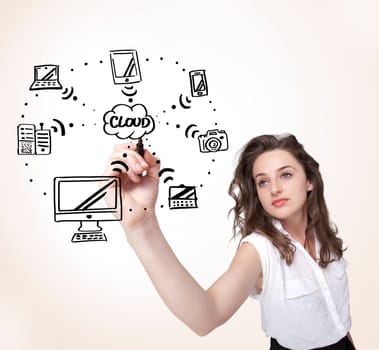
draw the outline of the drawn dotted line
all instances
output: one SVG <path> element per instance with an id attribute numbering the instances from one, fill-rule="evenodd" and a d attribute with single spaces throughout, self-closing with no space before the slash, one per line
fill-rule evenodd
<path id="1" fill-rule="evenodd" d="M 170 106 L 172 110 L 176 110 L 176 105 L 174 104 Z M 72 96 L 73 101 L 77 101 L 77 96 Z M 175 126 L 178 130 L 180 128 L 180 124 L 176 124 Z M 160 61 L 164 61 L 164 57 L 160 57 Z M 179 65 L 179 61 L 175 61 L 175 65 Z M 88 62 L 84 62 L 84 66 L 88 66 Z M 186 68 L 182 68 L 182 72 L 186 72 Z M 129 102 L 133 102 L 133 98 L 129 98 Z M 72 127 L 74 126 L 73 123 L 70 123 L 69 126 Z M 151 60 L 148 58 L 146 58 L 146 61 L 148 62 Z M 73 89 L 71 92 L 70 90 L 70 95 L 74 94 L 73 93 Z M 167 122 L 166 122 L 167 127 L 171 123 Z M 101 59 L 99 62 L 101 65 L 103 62 Z M 71 71 L 74 72 L 74 68 L 71 68 Z M 210 99 L 209 104 L 212 104 L 212 101 Z M 26 101 L 25 106 L 28 106 L 28 103 Z M 213 111 L 216 112 L 216 108 L 213 108 Z M 200 184 L 199 187 L 203 187 L 203 184 Z M 212 172 L 208 171 L 208 175 L 212 174 L 210 173 Z M 33 182 L 33 178 L 28 181 Z M 38 93 L 34 96 L 38 97 Z M 85 106 L 85 102 L 81 105 Z M 166 113 L 165 109 L 162 113 Z M 24 118 L 24 114 L 20 117 Z M 84 127 L 85 125 L 83 122 L 82 126 Z M 212 158 L 212 162 L 216 161 Z M 44 195 L 46 195 L 46 192 L 44 192 Z M 95 109 L 92 110 L 95 112 Z M 160 123 L 160 121 L 157 122 Z M 96 124 L 97 123 L 93 124 L 96 125 Z M 214 124 L 217 125 L 217 123 Z M 155 154 L 154 151 L 153 154 Z M 163 205 L 160 206 L 163 207 Z"/>
<path id="2" fill-rule="evenodd" d="M 72 96 L 74 89 L 73 91 L 73 87 L 71 87 L 71 89 L 68 95 L 67 94 L 65 99 L 68 99 L 72 97 L 73 100 L 76 101 L 78 100 L 78 97 L 76 96 Z M 101 65 L 102 65 L 104 61 L 101 58 L 99 61 L 100 66 Z M 84 66 L 87 67 L 89 66 L 89 64 L 88 62 L 84 62 Z M 75 69 L 73 68 L 70 69 L 71 72 L 75 72 Z M 82 103 L 82 106 L 84 107 L 87 105 L 84 103 Z M 93 112 L 96 112 L 96 109 L 92 109 Z M 68 92 L 69 91 L 66 91 L 66 95 Z"/>
<path id="3" fill-rule="evenodd" d="M 176 110 L 178 105 L 172 104 L 171 107 L 172 110 Z M 180 129 L 181 125 L 179 124 L 175 124 L 175 127 L 176 129 Z M 159 59 L 159 61 L 163 62 L 164 61 L 164 57 L 162 55 Z M 150 58 L 145 58 L 146 63 L 151 61 Z M 165 123 L 166 126 L 169 126 L 171 122 L 167 121 Z M 183 67 L 181 70 L 186 73 L 187 69 Z M 175 61 L 175 65 L 178 66 L 179 66 L 179 61 Z M 212 171 L 208 171 L 207 174 L 210 175 Z M 212 100 L 209 100 L 209 104 L 212 104 Z M 213 112 L 216 112 L 216 108 L 213 108 Z M 199 187 L 203 187 L 203 184 L 200 184 Z M 158 120 L 158 124 L 162 123 L 160 122 L 162 121 Z M 163 110 L 164 115 L 166 111 L 167 110 Z M 212 159 L 212 162 L 215 162 L 215 159 Z M 156 118 L 158 118 L 158 115 L 156 115 Z M 215 125 L 217 125 L 217 122 L 215 122 Z M 165 206 L 161 205 L 162 208 Z M 130 102 L 132 102 L 131 100 Z"/>
<path id="4" fill-rule="evenodd" d="M 30 178 L 29 181 L 31 183 L 35 182 L 34 181 L 34 179 Z M 29 166 L 29 163 L 26 162 L 25 165 L 26 167 Z M 47 196 L 47 192 L 43 192 L 43 195 L 46 196 Z"/>
<path id="5" fill-rule="evenodd" d="M 172 104 L 171 106 L 171 110 L 175 111 L 177 109 L 177 105 L 176 104 Z M 177 123 L 172 123 L 175 124 L 175 125 L 176 130 L 181 128 L 181 125 Z M 167 121 L 162 121 L 164 122 L 166 126 L 170 126 L 170 122 L 166 120 Z M 161 121 L 158 119 L 159 117 L 157 114 L 156 116 L 158 124 L 161 124 Z M 218 111 L 217 110 L 215 107 L 211 110 L 214 112 Z M 163 114 L 166 114 L 167 111 L 166 110 L 162 110 Z M 213 103 L 212 100 L 209 100 L 209 104 L 211 105 Z M 184 68 L 182 68 L 182 71 L 184 72 L 187 70 Z M 207 174 L 210 175 L 211 175 L 211 171 L 208 171 Z M 202 188 L 204 184 L 200 184 L 199 187 Z M 177 65 L 180 63 L 177 61 L 174 63 Z M 179 104 L 185 109 L 182 103 Z M 164 205 L 160 205 L 161 208 L 164 208 Z M 160 60 L 163 61 L 163 57 L 161 57 Z M 212 162 L 215 162 L 215 159 L 212 159 Z M 217 122 L 215 122 L 216 127 L 217 126 Z M 149 61 L 149 59 L 146 59 L 146 61 Z M 187 109 L 192 108 L 188 106 L 188 108 Z"/>
<path id="6" fill-rule="evenodd" d="M 171 105 L 171 109 L 175 110 L 177 107 L 177 105 L 173 104 Z M 159 61 L 163 62 L 164 61 L 165 61 L 164 57 L 162 55 L 159 59 Z M 187 70 L 186 68 L 182 67 L 181 70 L 182 72 L 186 72 Z M 150 62 L 150 58 L 145 58 L 146 63 L 147 62 Z M 179 66 L 179 61 L 175 61 L 175 65 L 178 66 Z M 212 104 L 212 100 L 209 100 L 209 104 Z M 213 108 L 213 111 L 216 112 L 216 108 Z M 163 113 L 166 113 L 166 110 L 163 110 Z"/>

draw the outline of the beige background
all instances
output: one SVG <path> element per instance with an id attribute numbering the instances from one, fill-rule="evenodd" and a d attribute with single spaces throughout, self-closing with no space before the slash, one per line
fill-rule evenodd
<path id="1" fill-rule="evenodd" d="M 144 79 L 136 99 L 163 119 L 151 138 L 151 147 L 162 159 L 162 166 L 175 168 L 175 183 L 200 184 L 198 210 L 169 211 L 167 207 L 167 185 L 162 185 L 159 200 L 166 207 L 158 209 L 165 234 L 181 261 L 204 287 L 208 286 L 227 268 L 235 247 L 229 243 L 231 224 L 226 215 L 232 203 L 227 194 L 237 150 L 251 137 L 263 133 L 293 132 L 321 164 L 330 212 L 346 244 L 351 288 L 352 333 L 359 350 L 377 347 L 378 281 L 376 252 L 379 242 L 376 224 L 379 194 L 378 179 L 379 47 L 378 4 L 374 1 L 176 1 L 0 1 L 1 151 L 3 162 L 1 176 L 3 186 L 0 219 L 0 348 L 9 350 L 144 349 L 268 349 L 268 342 L 260 327 L 259 304 L 249 299 L 229 322 L 204 338 L 197 337 L 165 308 L 126 241 L 117 222 L 103 224 L 110 242 L 77 245 L 70 242 L 76 223 L 54 223 L 52 181 L 55 176 L 100 175 L 114 144 L 121 141 L 102 132 L 102 115 L 115 104 L 125 102 L 125 98 L 111 80 L 108 56 L 109 50 L 135 48 L 143 58 L 150 58 L 151 65 L 143 64 Z M 50 156 L 17 156 L 16 127 L 23 122 L 52 124 L 52 117 L 76 125 L 63 137 L 53 134 L 53 150 Z M 194 103 L 188 112 L 180 108 L 174 111 L 169 107 L 178 102 L 183 74 L 179 68 L 206 69 L 214 113 L 206 101 Z M 79 101 L 62 101 L 59 93 L 39 93 L 38 97 L 28 89 L 33 79 L 33 66 L 46 63 L 60 64 L 63 85 L 74 86 Z M 184 137 L 184 127 L 194 122 L 203 131 L 217 125 L 228 132 L 230 151 L 218 154 L 214 163 L 194 150 L 194 141 Z"/>

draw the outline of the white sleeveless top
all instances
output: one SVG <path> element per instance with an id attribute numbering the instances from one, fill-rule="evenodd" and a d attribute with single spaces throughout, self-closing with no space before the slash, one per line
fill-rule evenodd
<path id="1" fill-rule="evenodd" d="M 288 235 L 296 248 L 293 262 L 289 267 L 280 256 L 279 252 L 267 238 L 256 233 L 250 234 L 241 241 L 253 244 L 259 254 L 262 267 L 263 279 L 262 291 L 258 294 L 254 287 L 250 296 L 260 301 L 261 309 L 262 327 L 267 336 L 274 338 L 283 346 L 295 350 L 306 350 L 326 346 L 337 342 L 347 334 L 351 327 L 348 280 L 346 272 L 347 262 L 344 258 L 331 263 L 324 270 L 316 263 L 305 249 L 286 232 L 278 220 L 274 220 L 275 227 L 283 234 Z M 319 258 L 320 245 L 316 238 L 316 257 Z"/>

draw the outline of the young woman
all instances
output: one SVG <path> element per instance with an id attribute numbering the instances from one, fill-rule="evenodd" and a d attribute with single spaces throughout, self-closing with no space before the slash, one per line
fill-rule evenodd
<path id="1" fill-rule="evenodd" d="M 323 193 L 323 184 L 318 164 L 304 149 L 294 136 L 261 135 L 250 140 L 242 151 L 228 192 L 234 199 L 234 235 L 242 235 L 240 245 L 227 271 L 215 281 L 209 289 L 205 290 L 199 285 L 180 263 L 163 236 L 154 210 L 158 192 L 160 163 L 158 159 L 145 149 L 144 157 L 137 153 L 135 145 L 119 145 L 115 147 L 104 174 L 121 176 L 124 213 L 122 224 L 128 241 L 136 253 L 161 297 L 170 310 L 197 334 L 203 336 L 228 320 L 250 295 L 258 299 L 261 305 L 263 330 L 271 339 L 271 349 L 354 349 L 349 332 L 351 325 L 349 306 L 349 295 L 342 241 L 337 235 L 337 229 L 331 225 Z M 129 165 L 122 174 L 112 169 L 111 162 L 122 160 Z M 144 170 L 147 176 L 140 176 Z"/>

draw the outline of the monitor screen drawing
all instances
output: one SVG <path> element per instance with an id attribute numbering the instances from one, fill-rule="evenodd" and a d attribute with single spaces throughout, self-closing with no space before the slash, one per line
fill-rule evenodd
<path id="1" fill-rule="evenodd" d="M 107 240 L 99 225 L 99 221 L 118 221 L 122 219 L 122 206 L 120 189 L 121 187 L 120 178 L 111 176 L 97 176 L 93 177 L 56 177 L 54 180 L 54 218 L 56 222 L 67 221 L 80 221 L 79 232 L 74 234 L 72 241 Z"/>
<path id="2" fill-rule="evenodd" d="M 46 64 L 48 65 L 44 65 L 34 66 L 34 79 L 33 83 L 29 89 L 30 90 L 41 90 L 46 89 L 44 90 L 57 89 L 62 89 L 62 86 L 59 81 L 59 65 Z"/>

